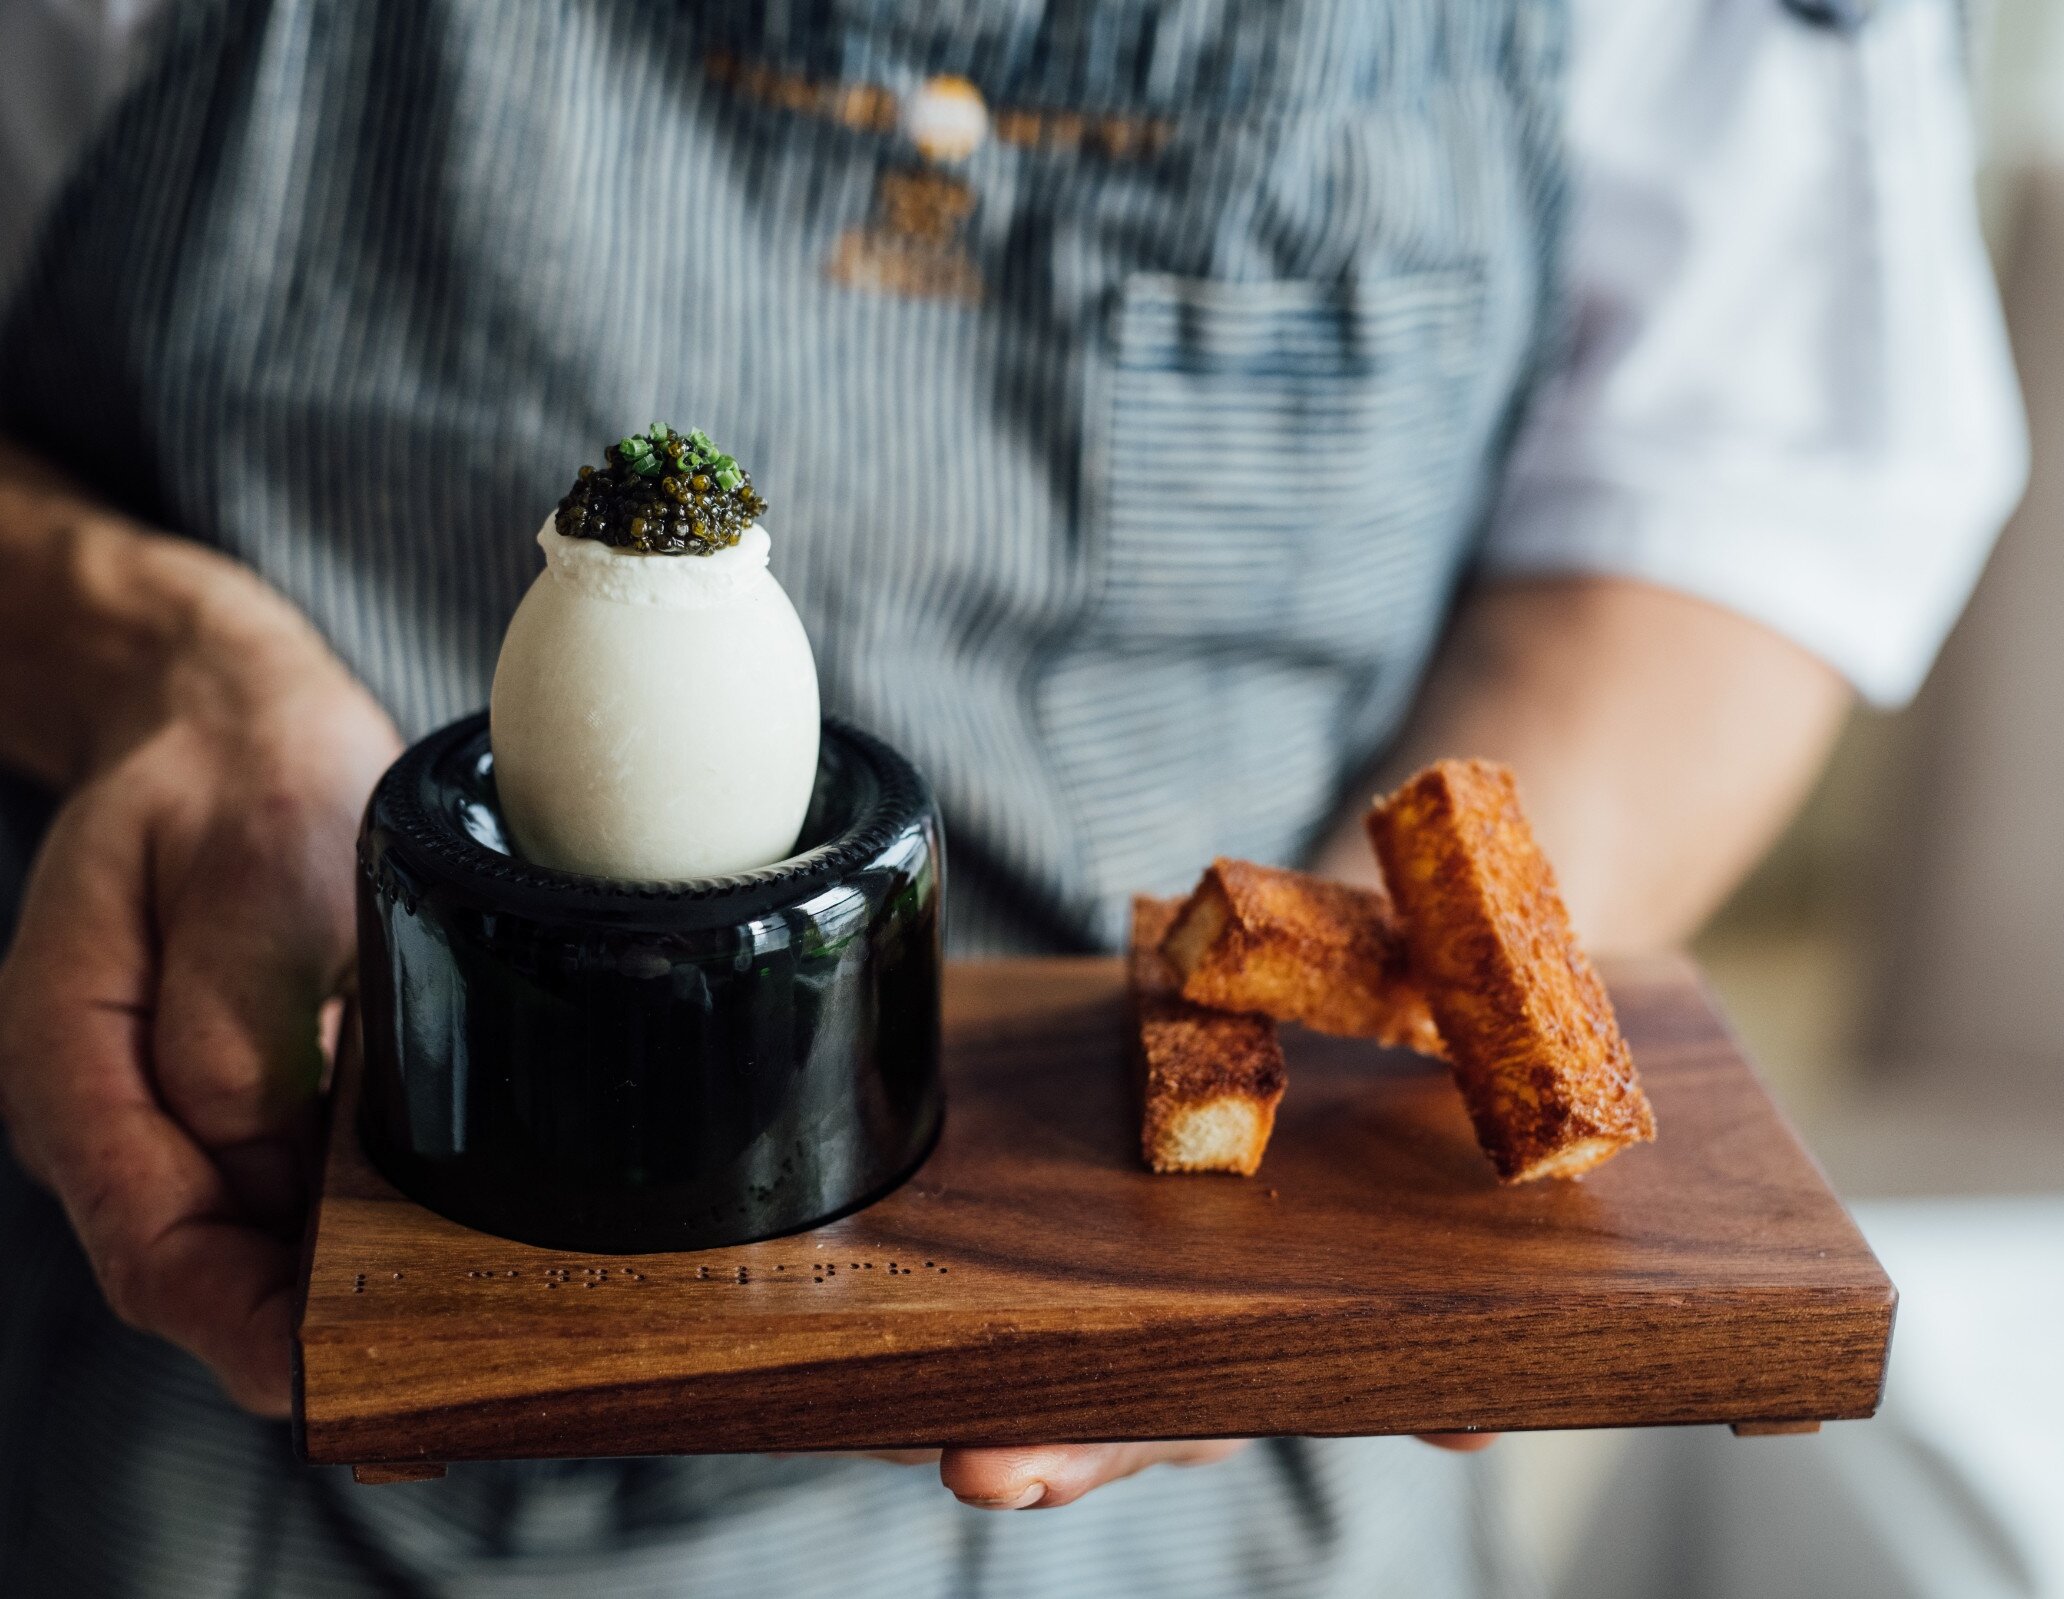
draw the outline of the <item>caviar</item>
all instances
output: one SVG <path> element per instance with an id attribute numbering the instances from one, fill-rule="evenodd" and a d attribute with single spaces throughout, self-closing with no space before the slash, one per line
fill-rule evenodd
<path id="1" fill-rule="evenodd" d="M 649 554 L 708 554 L 734 545 L 767 507 L 745 471 L 698 427 L 683 434 L 656 422 L 643 434 L 633 434 L 606 448 L 603 467 L 582 466 L 575 482 L 556 509 L 554 524 L 558 533 Z"/>

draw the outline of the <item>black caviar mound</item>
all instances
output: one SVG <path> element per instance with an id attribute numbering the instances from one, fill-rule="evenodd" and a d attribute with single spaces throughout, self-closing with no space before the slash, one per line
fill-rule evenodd
<path id="1" fill-rule="evenodd" d="M 633 434 L 606 448 L 603 467 L 581 466 L 575 483 L 557 507 L 553 525 L 562 536 L 588 539 L 646 554 L 708 554 L 734 545 L 767 508 L 744 469 L 697 427 L 683 434 L 656 422 L 643 434 Z"/>

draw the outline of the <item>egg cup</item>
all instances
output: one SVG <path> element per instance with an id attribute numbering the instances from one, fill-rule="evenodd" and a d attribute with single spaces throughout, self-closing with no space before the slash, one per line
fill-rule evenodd
<path id="1" fill-rule="evenodd" d="M 759 871 L 683 884 L 624 883 L 537 867 L 511 854 L 497 808 L 485 713 L 429 734 L 388 769 L 371 798 L 359 841 L 360 1005 L 364 1035 L 359 1134 L 370 1160 L 404 1195 L 461 1224 L 534 1245 L 587 1252 L 641 1252 L 731 1245 L 800 1230 L 865 1205 L 902 1183 L 928 1155 L 943 1120 L 939 1070 L 943 828 L 920 774 L 887 744 L 837 720 L 824 721 L 816 785 L 795 854 Z"/>

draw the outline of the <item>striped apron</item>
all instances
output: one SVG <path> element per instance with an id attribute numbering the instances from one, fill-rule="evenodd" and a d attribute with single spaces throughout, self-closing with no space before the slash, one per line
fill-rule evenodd
<path id="1" fill-rule="evenodd" d="M 763 0 L 695 5 L 629 0 L 188 0 L 173 7 L 151 64 L 67 187 L 0 330 L 0 425 L 140 516 L 238 555 L 300 605 L 412 736 L 483 703 L 502 628 L 538 563 L 530 532 L 598 444 L 655 418 L 704 426 L 748 464 L 770 502 L 775 566 L 816 644 L 827 706 L 889 736 L 933 777 L 954 839 L 951 936 L 958 949 L 1084 949 L 1115 943 L 1130 892 L 1179 889 L 1214 852 L 1285 861 L 1305 850 L 1403 714 L 1439 629 L 1545 342 L 1560 211 L 1560 8 L 1548 0 Z M 865 1462 L 714 1459 L 457 1468 L 443 1484 L 362 1492 L 293 1465 L 281 1430 L 229 1412 L 191 1362 L 109 1322 L 49 1205 L 0 1173 L 0 1237 L 16 1267 L 0 1348 L 0 1553 L 36 1594 L 833 1594 L 1458 1594 L 1506 1591 L 1476 1464 L 1397 1441 L 1268 1444 L 1209 1471 L 1149 1473 L 1057 1515 L 985 1516 L 952 1505 L 929 1474 Z"/>

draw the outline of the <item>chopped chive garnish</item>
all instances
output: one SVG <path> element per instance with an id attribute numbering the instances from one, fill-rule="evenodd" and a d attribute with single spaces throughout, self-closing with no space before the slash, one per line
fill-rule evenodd
<path id="1" fill-rule="evenodd" d="M 607 544 L 653 554 L 707 554 L 733 545 L 766 508 L 743 468 L 699 427 L 684 435 L 656 422 L 643 434 L 631 434 L 605 449 L 602 467 L 584 467 L 555 514 L 555 526 L 563 536 L 592 538 Z"/>

